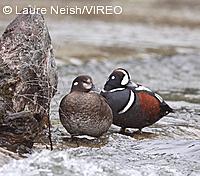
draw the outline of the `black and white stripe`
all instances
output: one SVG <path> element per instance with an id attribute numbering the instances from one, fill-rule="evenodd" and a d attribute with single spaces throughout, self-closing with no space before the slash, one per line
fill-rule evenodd
<path id="1" fill-rule="evenodd" d="M 122 87 L 123 86 L 129 83 L 130 77 L 128 73 L 124 70 L 120 69 L 117 69 L 118 72 L 122 72 L 124 74 L 123 78 L 121 82 Z"/>
<path id="2" fill-rule="evenodd" d="M 127 104 L 122 110 L 118 112 L 118 114 L 122 114 L 128 111 L 133 104 L 135 103 L 135 98 L 136 100 L 135 95 L 135 94 L 131 89 L 129 99 Z"/>
<path id="3" fill-rule="evenodd" d="M 122 91 L 126 89 L 124 88 L 114 88 L 116 89 L 112 89 L 108 91 L 107 91 L 104 89 L 102 89 L 102 92 L 106 93 L 104 92 L 110 92 L 110 93 L 118 91 Z"/>
<path id="4" fill-rule="evenodd" d="M 152 94 L 152 90 L 144 86 L 140 85 L 139 86 L 135 88 L 135 90 L 140 91 L 144 91 L 151 92 Z"/>

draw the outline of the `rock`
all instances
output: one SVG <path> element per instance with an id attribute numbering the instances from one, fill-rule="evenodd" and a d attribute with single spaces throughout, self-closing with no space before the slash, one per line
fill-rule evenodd
<path id="1" fill-rule="evenodd" d="M 40 125 L 36 118 L 34 116 L 32 112 L 27 112 L 23 111 L 16 113 L 8 114 L 5 119 L 3 124 L 0 125 L 0 146 L 4 146 L 5 147 L 9 150 L 21 153 L 28 152 L 30 148 L 32 148 L 35 139 L 38 135 L 40 131 Z"/>
<path id="2" fill-rule="evenodd" d="M 50 36 L 42 14 L 19 14 L 14 21 L 10 23 L 0 39 L 0 114 L 0 126 L 1 130 L 0 141 L 0 146 L 6 144 L 14 146 L 15 150 L 22 144 L 28 146 L 32 146 L 33 141 L 37 137 L 39 129 L 41 130 L 46 120 L 49 116 L 50 102 L 56 91 L 57 85 L 57 77 L 55 60 Z"/>
<path id="3" fill-rule="evenodd" d="M 5 118 L 6 114 L 6 105 L 1 97 L 0 98 L 0 124 L 2 124 Z"/>

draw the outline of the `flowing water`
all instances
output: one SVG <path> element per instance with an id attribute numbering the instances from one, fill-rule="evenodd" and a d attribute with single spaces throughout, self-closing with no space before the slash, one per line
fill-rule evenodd
<path id="1" fill-rule="evenodd" d="M 200 30 L 197 28 L 192 29 L 184 27 L 168 27 L 140 24 L 128 24 L 117 22 L 113 23 L 109 22 L 82 20 L 67 20 L 69 21 L 48 22 L 49 29 L 55 47 L 58 67 L 59 81 L 58 91 L 52 102 L 51 116 L 53 128 L 54 152 L 35 146 L 34 152 L 24 159 L 18 160 L 11 160 L 0 168 L 0 175 L 21 175 L 32 176 L 39 175 L 43 176 L 60 175 L 127 175 L 148 176 L 159 175 L 196 176 L 200 175 L 200 61 Z M 169 105 L 175 109 L 176 113 L 167 115 L 155 124 L 149 127 L 143 129 L 144 134 L 136 134 L 132 137 L 119 134 L 119 128 L 113 125 L 107 135 L 101 139 L 94 139 L 91 143 L 87 140 L 74 142 L 64 138 L 69 136 L 59 121 L 58 110 L 58 106 L 61 99 L 69 90 L 73 79 L 80 74 L 88 74 L 92 76 L 97 87 L 102 88 L 108 76 L 113 69 L 118 67 L 122 67 L 128 70 L 132 76 L 132 80 L 149 87 L 163 96 Z M 2 23 L 0 30 L 2 31 L 6 24 Z"/>

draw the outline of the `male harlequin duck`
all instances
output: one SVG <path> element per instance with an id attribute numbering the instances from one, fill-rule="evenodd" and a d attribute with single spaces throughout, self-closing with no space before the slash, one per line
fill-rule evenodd
<path id="1" fill-rule="evenodd" d="M 113 120 L 112 111 L 108 104 L 106 102 L 105 98 L 99 94 L 92 91 L 94 87 L 94 85 L 91 77 L 86 75 L 82 75 L 77 77 L 72 83 L 71 92 L 63 98 L 60 104 L 59 111 L 60 119 L 62 124 L 71 135 L 72 136 L 84 135 L 88 135 L 94 137 L 99 137 L 108 130 L 111 125 Z"/>
<path id="2" fill-rule="evenodd" d="M 152 91 L 148 88 L 141 85 L 135 83 L 130 80 L 130 75 L 125 69 L 119 68 L 113 71 L 105 84 L 103 89 L 100 94 L 105 97 L 113 112 L 113 123 L 116 125 L 121 127 L 121 132 L 124 133 L 126 128 L 136 128 L 140 130 L 145 127 L 153 124 L 164 116 L 168 114 L 174 110 L 168 106 L 160 95 Z"/>

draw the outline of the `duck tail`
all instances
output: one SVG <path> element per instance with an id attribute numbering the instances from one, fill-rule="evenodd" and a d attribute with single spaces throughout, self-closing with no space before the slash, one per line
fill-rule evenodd
<path id="1" fill-rule="evenodd" d="M 162 111 L 164 115 L 166 115 L 170 113 L 175 113 L 175 110 L 168 105 L 169 104 L 164 103 L 161 107 L 161 111 Z"/>

